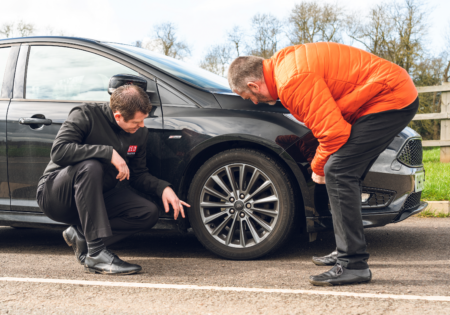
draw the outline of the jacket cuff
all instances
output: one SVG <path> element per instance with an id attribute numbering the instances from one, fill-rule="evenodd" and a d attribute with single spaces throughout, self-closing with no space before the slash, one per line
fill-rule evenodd
<path id="1" fill-rule="evenodd" d="M 166 188 L 170 186 L 171 187 L 173 186 L 169 183 L 163 180 L 159 180 L 156 191 L 156 194 L 160 197 L 162 197 L 163 192 L 165 189 Z"/>
<path id="2" fill-rule="evenodd" d="M 111 146 L 103 146 L 104 148 L 105 149 L 101 150 L 102 156 L 99 158 L 102 158 L 111 162 L 113 153 L 113 147 Z"/>

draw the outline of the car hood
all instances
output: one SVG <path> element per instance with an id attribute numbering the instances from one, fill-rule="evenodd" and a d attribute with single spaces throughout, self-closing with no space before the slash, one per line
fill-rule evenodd
<path id="1" fill-rule="evenodd" d="M 232 93 L 215 93 L 214 95 L 221 107 L 224 109 L 240 110 L 251 111 L 275 112 L 282 113 L 289 113 L 289 111 L 282 105 L 280 101 L 277 101 L 275 105 L 261 104 L 255 105 L 250 100 L 246 100 L 242 99 L 239 95 Z"/>

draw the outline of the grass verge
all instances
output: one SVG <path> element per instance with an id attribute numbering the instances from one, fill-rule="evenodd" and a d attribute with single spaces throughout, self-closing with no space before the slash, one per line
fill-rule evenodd
<path id="1" fill-rule="evenodd" d="M 424 148 L 423 155 L 423 161 L 425 170 L 426 178 L 424 190 L 422 193 L 422 199 L 429 201 L 435 201 L 450 200 L 450 163 L 440 163 L 440 147 L 432 147 L 430 148 Z"/>
<path id="2" fill-rule="evenodd" d="M 450 217 L 450 214 L 440 213 L 434 213 L 433 211 L 429 210 L 425 210 L 421 212 L 416 216 L 418 217 L 435 218 L 446 218 Z"/>

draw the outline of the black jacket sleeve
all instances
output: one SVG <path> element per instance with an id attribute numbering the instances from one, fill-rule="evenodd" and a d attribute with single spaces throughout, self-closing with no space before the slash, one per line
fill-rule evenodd
<path id="1" fill-rule="evenodd" d="M 129 163 L 130 175 L 130 185 L 134 188 L 146 194 L 155 194 L 161 198 L 163 191 L 167 187 L 171 184 L 150 174 L 147 167 L 146 154 L 146 147 L 148 135 L 147 131 L 143 144 L 144 145 L 139 146 L 134 156 Z"/>
<path id="2" fill-rule="evenodd" d="M 69 115 L 66 121 L 62 125 L 53 144 L 51 151 L 51 160 L 58 165 L 64 167 L 89 159 L 103 159 L 110 162 L 112 158 L 113 148 L 112 146 L 102 145 L 94 145 L 82 144 L 84 140 L 91 130 L 91 119 L 87 116 L 86 112 L 79 108 L 75 108 Z"/>

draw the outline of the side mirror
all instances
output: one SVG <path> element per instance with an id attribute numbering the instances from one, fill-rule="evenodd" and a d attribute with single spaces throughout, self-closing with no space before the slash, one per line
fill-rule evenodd
<path id="1" fill-rule="evenodd" d="M 127 84 L 131 85 L 135 85 L 141 87 L 146 93 L 147 89 L 147 80 L 141 77 L 133 75 L 125 74 L 118 74 L 111 77 L 109 84 L 108 92 L 110 95 L 119 87 Z"/>

